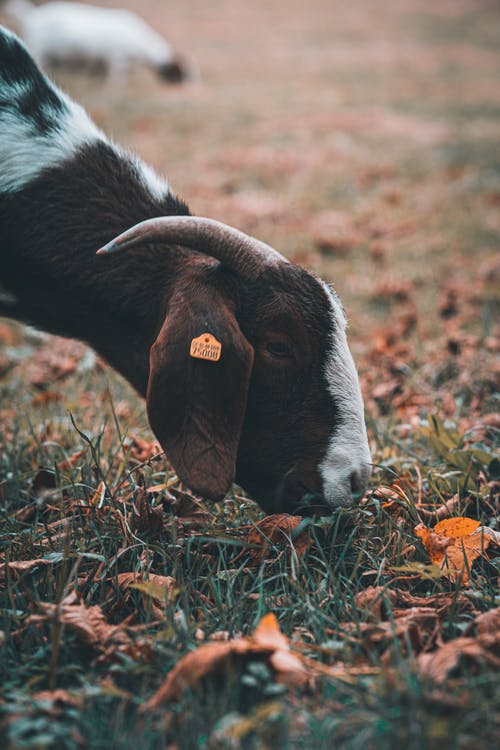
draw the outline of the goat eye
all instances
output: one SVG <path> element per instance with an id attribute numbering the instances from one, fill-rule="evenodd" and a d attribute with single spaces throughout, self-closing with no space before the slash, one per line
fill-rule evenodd
<path id="1" fill-rule="evenodd" d="M 293 353 L 291 347 L 287 342 L 283 341 L 271 341 L 266 343 L 266 351 L 273 357 L 281 360 L 290 359 L 293 357 Z"/>

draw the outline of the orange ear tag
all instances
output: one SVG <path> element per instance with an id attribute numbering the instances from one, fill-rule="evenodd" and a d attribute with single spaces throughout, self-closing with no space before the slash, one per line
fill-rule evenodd
<path id="1" fill-rule="evenodd" d="M 211 333 L 204 333 L 191 340 L 190 353 L 191 357 L 215 362 L 219 360 L 221 356 L 222 345 Z"/>

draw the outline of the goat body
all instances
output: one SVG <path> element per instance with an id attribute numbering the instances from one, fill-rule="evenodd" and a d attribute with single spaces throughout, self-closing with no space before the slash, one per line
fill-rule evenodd
<path id="1" fill-rule="evenodd" d="M 138 65 L 146 65 L 170 81 L 176 82 L 188 77 L 187 66 L 175 53 L 170 44 L 141 18 L 130 10 L 99 7 L 75 2 L 50 2 L 37 7 L 27 0 L 9 0 L 6 9 L 18 22 L 22 36 L 31 52 L 42 66 L 60 66 L 82 67 L 91 71 L 103 69 L 115 77 Z"/>
<path id="2" fill-rule="evenodd" d="M 260 242 L 218 222 L 190 216 L 187 205 L 173 194 L 169 184 L 139 159 L 109 142 L 83 110 L 46 79 L 16 36 L 0 27 L 0 281 L 5 292 L 0 298 L 0 312 L 48 330 L 88 342 L 146 398 L 150 423 L 181 479 L 195 491 L 211 499 L 221 499 L 235 478 L 269 510 L 307 513 L 316 505 L 332 507 L 344 504 L 364 491 L 370 462 L 359 383 L 346 338 L 344 313 L 335 293 L 320 280 Z M 207 332 L 220 343 L 222 354 L 217 362 L 190 357 L 190 342 Z"/>

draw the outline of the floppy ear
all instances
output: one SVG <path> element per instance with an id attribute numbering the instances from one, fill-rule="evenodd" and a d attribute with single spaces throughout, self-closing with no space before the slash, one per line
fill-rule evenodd
<path id="1" fill-rule="evenodd" d="M 241 332 L 233 312 L 222 294 L 212 287 L 199 285 L 188 295 L 179 292 L 171 301 L 167 315 L 159 334 L 150 351 L 150 373 L 147 391 L 147 408 L 150 424 L 181 480 L 197 493 L 212 500 L 222 500 L 234 479 L 238 446 L 246 408 L 247 396 L 253 361 L 253 349 Z M 192 339 L 206 333 L 211 334 L 221 345 L 220 360 L 213 361 L 192 357 L 190 353 Z"/>

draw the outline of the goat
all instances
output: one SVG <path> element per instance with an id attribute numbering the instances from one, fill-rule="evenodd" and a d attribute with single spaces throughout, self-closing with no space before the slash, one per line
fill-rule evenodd
<path id="1" fill-rule="evenodd" d="M 173 83 L 177 83 L 191 76 L 188 63 L 175 53 L 170 44 L 141 18 L 131 11 L 123 9 L 104 8 L 75 2 L 51 2 L 37 7 L 27 0 L 8 0 L 6 11 L 17 20 L 23 38 L 34 57 L 43 67 L 54 67 L 58 66 L 82 68 L 91 72 L 104 70 L 115 78 L 137 65 L 142 64 L 154 69 L 159 76 Z"/>
<path id="2" fill-rule="evenodd" d="M 197 493 L 211 500 L 222 499 L 235 479 L 268 511 L 309 513 L 345 504 L 362 495 L 371 469 L 359 381 L 346 338 L 344 312 L 336 293 L 325 283 L 262 242 L 215 220 L 192 216 L 186 204 L 173 193 L 168 183 L 140 160 L 110 142 L 80 106 L 54 86 L 38 68 L 19 38 L 0 26 L 0 215 L 1 281 L 5 294 L 0 300 L 0 313 L 64 336 L 79 338 L 92 346 L 146 398 L 149 423 L 181 480 Z"/>

